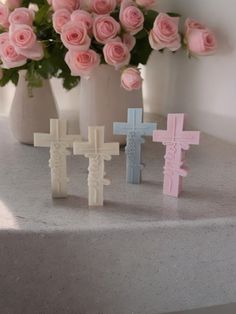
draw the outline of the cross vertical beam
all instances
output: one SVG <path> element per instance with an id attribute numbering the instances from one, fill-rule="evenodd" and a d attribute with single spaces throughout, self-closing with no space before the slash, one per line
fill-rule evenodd
<path id="1" fill-rule="evenodd" d="M 88 132 L 88 142 L 75 142 L 73 147 L 75 155 L 83 155 L 87 158 L 89 158 L 89 173 L 88 178 L 89 200 L 89 206 L 103 206 L 104 200 L 104 185 L 110 185 L 110 180 L 105 177 L 104 162 L 105 160 L 110 161 L 112 155 L 119 155 L 119 143 L 104 143 L 104 127 L 89 127 Z"/>
<path id="2" fill-rule="evenodd" d="M 114 134 L 119 135 L 127 135 L 126 156 L 127 156 L 126 161 L 126 182 L 133 184 L 140 184 L 141 180 L 141 175 L 143 167 L 142 162 L 142 151 L 141 146 L 145 141 L 142 136 L 152 136 L 153 132 L 157 127 L 156 123 L 143 123 L 143 109 L 139 108 L 128 108 L 128 123 L 121 123 L 115 122 L 113 125 L 113 130 Z"/>
<path id="3" fill-rule="evenodd" d="M 73 147 L 73 141 L 81 141 L 80 135 L 67 135 L 67 122 L 64 120 L 54 119 L 50 119 L 50 134 L 36 133 L 34 135 L 34 147 L 50 147 L 50 155 L 49 166 L 51 169 L 51 180 L 52 198 L 63 198 L 67 197 L 67 186 L 68 182 L 67 173 L 67 156 L 70 155 L 70 151 L 67 149 Z"/>
<path id="4" fill-rule="evenodd" d="M 166 150 L 164 172 L 164 179 L 163 194 L 171 196 L 178 197 L 181 192 L 183 188 L 183 177 L 186 177 L 188 173 L 185 163 L 185 151 L 189 150 L 190 145 L 199 145 L 200 139 L 200 132 L 196 131 L 184 131 L 185 114 L 169 114 L 167 121 L 167 130 L 162 130 L 154 131 L 153 136 L 153 142 L 162 142 L 166 146 Z"/>

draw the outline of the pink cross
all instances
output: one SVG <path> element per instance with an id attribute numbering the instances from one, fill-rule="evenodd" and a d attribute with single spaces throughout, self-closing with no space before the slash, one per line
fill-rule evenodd
<path id="1" fill-rule="evenodd" d="M 199 145 L 200 137 L 200 132 L 196 131 L 183 131 L 184 128 L 185 114 L 169 114 L 167 122 L 167 131 L 161 130 L 154 131 L 153 136 L 153 142 L 162 142 L 166 146 L 166 150 L 164 172 L 164 181 L 163 194 L 178 197 L 182 190 L 183 186 L 183 177 L 186 177 L 188 172 L 187 168 L 185 166 L 185 151 L 189 150 L 191 144 L 194 145 Z"/>

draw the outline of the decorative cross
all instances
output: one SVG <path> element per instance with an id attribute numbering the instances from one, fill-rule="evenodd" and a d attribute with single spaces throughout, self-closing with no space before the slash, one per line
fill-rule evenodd
<path id="1" fill-rule="evenodd" d="M 34 135 L 34 146 L 41 147 L 50 147 L 50 155 L 49 166 L 51 169 L 51 178 L 52 198 L 63 198 L 67 197 L 67 185 L 68 181 L 67 174 L 67 166 L 66 157 L 71 154 L 68 148 L 73 148 L 73 141 L 81 141 L 81 135 L 67 135 L 67 123 L 65 120 L 51 119 L 50 122 L 50 134 L 36 133 Z"/>
<path id="2" fill-rule="evenodd" d="M 178 197 L 183 187 L 183 177 L 186 177 L 188 172 L 187 168 L 185 166 L 185 151 L 189 150 L 191 144 L 194 145 L 199 145 L 200 137 L 200 132 L 196 131 L 183 131 L 184 126 L 185 114 L 169 114 L 167 124 L 167 131 L 162 130 L 154 131 L 153 136 L 153 142 L 162 142 L 166 146 L 166 150 L 164 172 L 164 181 L 163 194 L 171 196 Z"/>
<path id="3" fill-rule="evenodd" d="M 141 136 L 152 136 L 153 132 L 157 127 L 156 123 L 143 123 L 143 109 L 137 108 L 138 109 L 128 108 L 128 123 L 121 123 L 115 122 L 113 125 L 113 130 L 114 134 L 119 135 L 127 135 L 126 156 L 127 154 L 126 163 L 126 182 L 133 184 L 140 184 L 141 180 L 141 172 L 143 168 L 141 161 L 141 146 L 145 141 Z"/>
<path id="4" fill-rule="evenodd" d="M 119 155 L 119 143 L 104 143 L 104 127 L 89 127 L 88 132 L 88 136 L 89 142 L 75 142 L 73 148 L 74 146 L 74 154 L 79 155 L 83 155 L 87 158 L 89 158 L 89 173 L 88 177 L 89 197 L 89 206 L 103 206 L 103 193 L 104 185 L 110 185 L 110 180 L 106 178 L 105 179 L 104 162 L 105 160 L 110 161 L 112 155 Z"/>

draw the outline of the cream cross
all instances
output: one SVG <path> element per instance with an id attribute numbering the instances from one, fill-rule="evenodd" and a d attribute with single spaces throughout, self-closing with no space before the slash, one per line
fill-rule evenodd
<path id="1" fill-rule="evenodd" d="M 88 177 L 89 197 L 89 206 L 103 206 L 103 193 L 104 185 L 110 185 L 110 180 L 105 178 L 104 163 L 105 160 L 111 160 L 111 155 L 119 155 L 119 143 L 104 143 L 104 127 L 89 127 L 88 136 L 90 142 L 74 142 L 74 154 L 79 155 L 83 155 L 87 158 L 89 158 L 89 173 Z"/>
<path id="2" fill-rule="evenodd" d="M 73 141 L 81 141 L 81 135 L 67 135 L 67 123 L 65 120 L 51 119 L 50 122 L 50 134 L 36 133 L 34 135 L 34 146 L 41 147 L 50 147 L 50 155 L 49 166 L 51 169 L 51 178 L 52 198 L 65 198 L 67 195 L 67 185 L 68 181 L 67 174 L 67 164 L 66 157 L 71 154 L 68 148 L 73 148 Z"/>

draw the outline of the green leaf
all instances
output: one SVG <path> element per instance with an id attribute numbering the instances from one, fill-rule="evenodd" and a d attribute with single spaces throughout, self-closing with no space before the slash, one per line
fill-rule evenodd
<path id="1" fill-rule="evenodd" d="M 119 10 L 116 10 L 112 12 L 111 15 L 116 21 L 120 22 L 119 17 Z"/>
<path id="2" fill-rule="evenodd" d="M 177 13 L 171 12 L 167 12 L 168 15 L 172 17 L 181 17 L 181 15 Z"/>
<path id="3" fill-rule="evenodd" d="M 40 26 L 41 27 L 42 27 L 43 21 L 47 22 L 47 15 L 50 8 L 49 4 L 44 4 L 36 14 L 34 22 L 35 22 L 35 24 Z"/>
<path id="4" fill-rule="evenodd" d="M 63 87 L 68 90 L 70 90 L 78 85 L 80 80 L 80 77 L 75 77 L 70 75 L 70 76 L 65 77 L 63 80 Z"/>
<path id="5" fill-rule="evenodd" d="M 19 73 L 18 72 L 14 72 L 12 75 L 11 80 L 14 85 L 17 85 L 19 80 Z"/>
<path id="6" fill-rule="evenodd" d="M 154 27 L 153 26 L 155 20 L 159 13 L 153 10 L 148 10 L 145 15 L 145 20 L 144 25 L 145 29 L 150 30 Z"/>
<path id="7" fill-rule="evenodd" d="M 6 32 L 6 28 L 5 30 L 0 24 L 0 34 Z"/>
<path id="8" fill-rule="evenodd" d="M 24 7 L 28 7 L 31 1 L 29 0 L 23 0 L 21 5 Z"/>
<path id="9" fill-rule="evenodd" d="M 152 51 L 152 49 L 149 43 L 149 41 L 148 37 L 146 37 L 144 38 L 136 41 L 136 45 L 131 54 L 131 64 L 136 66 L 140 63 L 144 65 L 146 64 Z"/>
<path id="10" fill-rule="evenodd" d="M 42 87 L 43 83 L 43 81 L 41 75 L 38 73 L 37 68 L 37 62 L 33 61 L 32 61 L 28 63 L 28 66 L 26 76 L 26 81 L 28 81 L 28 86 L 31 88 L 37 87 Z"/>
<path id="11" fill-rule="evenodd" d="M 23 0 L 22 5 L 23 6 L 28 7 L 30 3 L 36 4 L 40 7 L 39 8 L 44 5 L 46 5 L 44 4 L 48 1 L 44 0 Z"/>
<path id="12" fill-rule="evenodd" d="M 148 32 L 144 29 L 143 29 L 135 35 L 136 40 L 137 39 L 141 39 L 148 36 Z"/>
<path id="13" fill-rule="evenodd" d="M 0 86 L 2 87 L 4 86 L 11 81 L 12 83 L 13 81 L 13 84 L 17 85 L 19 77 L 19 76 L 18 72 L 19 68 L 14 68 L 12 69 L 3 69 L 3 76 L 1 80 L 0 81 Z"/>

